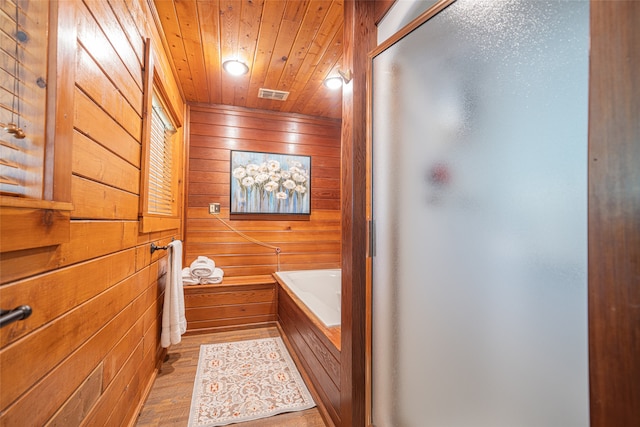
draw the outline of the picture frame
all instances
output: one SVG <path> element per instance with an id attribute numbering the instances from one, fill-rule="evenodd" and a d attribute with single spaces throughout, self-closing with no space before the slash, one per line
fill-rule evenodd
<path id="1" fill-rule="evenodd" d="M 310 216 L 311 212 L 311 157 L 307 156 L 249 151 L 232 150 L 230 165 L 230 215 L 247 214 L 294 215 Z"/>

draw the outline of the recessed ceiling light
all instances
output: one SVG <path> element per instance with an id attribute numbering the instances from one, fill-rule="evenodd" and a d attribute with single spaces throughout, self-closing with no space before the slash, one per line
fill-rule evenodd
<path id="1" fill-rule="evenodd" d="M 237 60 L 228 60 L 223 63 L 223 69 L 230 74 L 235 76 L 239 76 L 248 73 L 249 69 L 247 65 Z"/>
<path id="2" fill-rule="evenodd" d="M 336 77 L 330 77 L 324 80 L 324 85 L 328 88 L 332 90 L 338 89 L 342 86 L 343 82 L 342 78 L 338 76 L 334 76 Z"/>

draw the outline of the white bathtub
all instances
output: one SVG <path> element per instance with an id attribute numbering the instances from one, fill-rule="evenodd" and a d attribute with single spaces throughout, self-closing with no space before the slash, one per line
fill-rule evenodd
<path id="1" fill-rule="evenodd" d="M 326 327 L 339 326 L 341 322 L 341 269 L 328 269 L 326 270 L 314 270 L 284 271 L 275 273 L 278 277 L 305 305 Z"/>

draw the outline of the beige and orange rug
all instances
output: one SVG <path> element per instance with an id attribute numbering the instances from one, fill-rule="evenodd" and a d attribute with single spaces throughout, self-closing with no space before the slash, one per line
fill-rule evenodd
<path id="1" fill-rule="evenodd" d="M 282 413 L 307 409 L 316 406 L 286 348 L 280 337 L 205 345 L 201 346 L 193 392 L 188 427 L 211 427 L 258 419 Z"/>

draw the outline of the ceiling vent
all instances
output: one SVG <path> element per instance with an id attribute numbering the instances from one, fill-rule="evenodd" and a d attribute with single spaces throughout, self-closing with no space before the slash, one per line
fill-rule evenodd
<path id="1" fill-rule="evenodd" d="M 259 90 L 258 97 L 261 98 L 273 100 L 284 101 L 286 100 L 290 92 L 260 88 Z"/>

